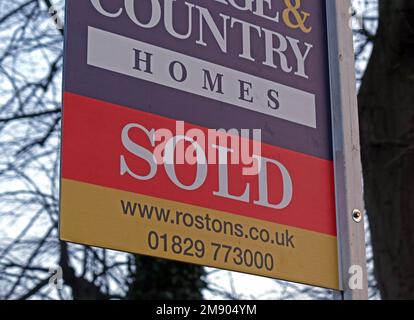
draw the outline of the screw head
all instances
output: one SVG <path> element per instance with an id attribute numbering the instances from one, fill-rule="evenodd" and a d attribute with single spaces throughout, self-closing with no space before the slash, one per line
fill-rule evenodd
<path id="1" fill-rule="evenodd" d="M 360 223 L 362 221 L 363 215 L 361 211 L 357 209 L 354 209 L 352 213 L 352 217 L 353 219 L 356 223 Z"/>

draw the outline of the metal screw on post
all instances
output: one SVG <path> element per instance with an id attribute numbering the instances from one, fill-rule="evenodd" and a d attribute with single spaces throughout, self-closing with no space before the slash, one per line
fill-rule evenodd
<path id="1" fill-rule="evenodd" d="M 353 220 L 357 223 L 361 222 L 363 216 L 361 211 L 357 209 L 354 209 L 352 213 Z"/>

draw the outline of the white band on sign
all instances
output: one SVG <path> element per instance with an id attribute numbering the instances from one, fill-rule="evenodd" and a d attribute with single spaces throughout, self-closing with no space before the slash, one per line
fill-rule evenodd
<path id="1" fill-rule="evenodd" d="M 316 110 L 315 95 L 310 93 L 235 70 L 162 48 L 92 27 L 88 27 L 88 46 L 87 61 L 89 65 L 140 79 L 179 90 L 194 94 L 278 118 L 309 127 L 316 128 Z"/>

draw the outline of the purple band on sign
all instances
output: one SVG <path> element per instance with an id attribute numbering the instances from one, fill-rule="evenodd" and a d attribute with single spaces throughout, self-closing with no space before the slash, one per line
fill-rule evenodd
<path id="1" fill-rule="evenodd" d="M 252 7 L 231 4 L 228 0 L 194 1 L 149 0 L 137 1 L 111 0 L 68 1 L 67 9 L 71 19 L 67 28 L 66 54 L 72 58 L 65 63 L 65 91 L 110 102 L 211 128 L 262 129 L 262 142 L 326 159 L 332 160 L 331 129 L 327 58 L 326 42 L 325 1 L 312 0 L 302 1 L 301 10 L 311 12 L 308 22 L 312 30 L 300 25 L 300 20 L 290 28 L 281 21 L 287 17 L 293 23 L 297 17 L 292 13 L 282 14 L 281 6 L 285 1 L 272 1 L 270 8 L 267 1 L 259 1 Z"/>

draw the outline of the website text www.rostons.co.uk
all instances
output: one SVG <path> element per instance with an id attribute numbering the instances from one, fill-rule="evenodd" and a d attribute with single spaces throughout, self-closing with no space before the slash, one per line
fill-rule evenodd
<path id="1" fill-rule="evenodd" d="M 188 228 L 195 228 L 201 231 L 206 230 L 210 232 L 219 233 L 229 236 L 240 238 L 247 238 L 256 241 L 260 241 L 264 243 L 271 243 L 278 246 L 295 248 L 294 236 L 289 229 L 282 231 L 272 231 L 254 226 L 247 228 L 242 224 L 213 218 L 207 213 L 202 215 L 186 212 L 176 211 L 172 212 L 168 209 L 156 206 L 151 206 L 135 202 L 121 200 L 122 214 L 134 216 L 144 219 L 167 223 L 177 225 L 182 225 Z"/>
<path id="2" fill-rule="evenodd" d="M 120 204 L 121 213 L 124 215 L 149 221 L 183 227 L 200 231 L 212 232 L 214 240 L 214 234 L 220 234 L 235 239 L 246 239 L 260 244 L 273 245 L 277 247 L 295 249 L 295 237 L 291 230 L 288 229 L 276 231 L 256 226 L 246 226 L 241 223 L 237 223 L 216 218 L 208 213 L 199 214 L 179 211 L 157 206 L 149 205 L 137 202 L 133 202 L 121 199 Z M 174 254 L 179 255 L 185 255 L 200 259 L 205 257 L 206 251 L 206 246 L 211 245 L 213 254 L 211 258 L 215 261 L 221 260 L 226 263 L 271 271 L 275 268 L 275 260 L 272 252 L 255 251 L 250 248 L 244 248 L 216 242 L 212 242 L 207 245 L 205 240 L 200 239 L 186 238 L 178 234 L 174 235 L 170 235 L 166 233 L 161 233 L 154 230 L 149 230 L 148 237 L 148 247 L 153 250 L 162 250 L 166 252 L 170 251 Z"/>

